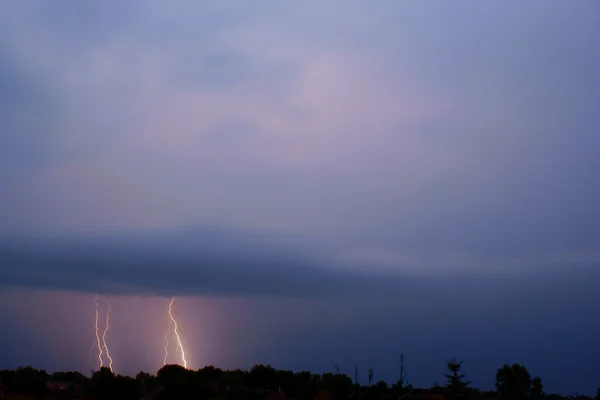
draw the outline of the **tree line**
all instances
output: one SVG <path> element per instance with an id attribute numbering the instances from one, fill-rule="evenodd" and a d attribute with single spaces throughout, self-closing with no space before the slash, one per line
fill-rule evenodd
<path id="1" fill-rule="evenodd" d="M 194 371 L 175 365 L 164 365 L 155 375 L 141 371 L 135 378 L 116 374 L 106 367 L 93 372 L 89 378 L 78 372 L 57 372 L 50 374 L 32 367 L 22 367 L 15 370 L 0 371 L 0 394 L 16 393 L 24 395 L 43 396 L 53 392 L 56 398 L 71 398 L 84 396 L 91 399 L 111 399 L 122 400 L 146 398 L 158 400 L 175 399 L 213 399 L 225 393 L 235 399 L 256 400 L 265 398 L 263 394 L 275 391 L 282 391 L 288 399 L 313 400 L 318 393 L 328 392 L 332 400 L 358 398 L 366 400 L 416 398 L 429 395 L 449 400 L 482 400 L 486 399 L 509 400 L 539 399 L 558 400 L 565 397 L 544 393 L 542 381 L 538 376 L 532 377 L 526 367 L 520 364 L 505 365 L 497 370 L 494 392 L 474 389 L 462 369 L 462 362 L 452 359 L 446 362 L 445 385 L 436 385 L 427 389 L 418 389 L 399 381 L 389 386 L 384 380 L 365 387 L 353 382 L 348 375 L 340 373 L 314 374 L 308 371 L 294 372 L 287 370 L 278 370 L 268 365 L 256 365 L 249 370 L 223 370 L 210 365 Z M 592 400 L 592 397 L 580 396 L 575 398 Z M 600 387 L 594 399 L 600 400 Z"/>

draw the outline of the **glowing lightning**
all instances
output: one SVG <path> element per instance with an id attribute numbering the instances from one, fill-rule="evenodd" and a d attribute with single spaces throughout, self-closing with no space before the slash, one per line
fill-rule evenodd
<path id="1" fill-rule="evenodd" d="M 177 349 L 181 349 L 181 357 L 183 362 L 183 366 L 187 369 L 187 362 L 185 358 L 185 354 L 178 332 L 177 327 L 177 323 L 172 314 L 172 306 L 175 299 L 174 297 L 170 300 L 169 306 L 168 313 L 172 323 L 173 323 L 175 336 L 176 336 L 177 344 Z"/>
<path id="2" fill-rule="evenodd" d="M 109 365 L 108 366 L 112 373 L 112 370 L 113 372 L 112 365 L 113 361 L 109 353 L 109 350 L 106 343 L 106 335 L 109 329 L 109 321 L 111 309 L 111 304 L 109 299 L 108 301 L 108 309 L 106 315 L 106 326 L 102 336 L 102 340 L 103 346 L 105 350 L 106 355 L 109 361 Z"/>
<path id="3" fill-rule="evenodd" d="M 103 364 L 102 355 L 103 353 L 100 341 L 99 331 L 98 327 L 99 311 L 99 307 L 98 300 L 99 302 L 99 298 L 96 294 L 95 299 L 95 329 L 97 345 L 98 352 L 99 368 L 103 368 Z"/>
<path id="4" fill-rule="evenodd" d="M 172 321 L 170 319 L 167 332 L 165 334 L 165 355 L 163 365 L 166 365 L 168 356 L 168 348 L 169 344 L 168 339 L 168 335 L 171 330 L 172 325 Z"/>

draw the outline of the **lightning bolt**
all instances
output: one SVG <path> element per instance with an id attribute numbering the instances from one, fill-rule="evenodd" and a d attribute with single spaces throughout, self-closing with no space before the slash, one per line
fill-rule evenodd
<path id="1" fill-rule="evenodd" d="M 174 332 L 176 337 L 177 343 L 177 349 L 181 349 L 181 356 L 184 368 L 188 369 L 187 368 L 187 362 L 185 358 L 185 353 L 178 332 L 177 328 L 178 326 L 176 321 L 172 314 L 172 306 L 175 299 L 173 296 L 169 304 L 168 314 L 174 327 Z"/>
<path id="2" fill-rule="evenodd" d="M 102 355 L 103 353 L 101 344 L 100 340 L 98 324 L 99 316 L 99 298 L 97 294 L 95 297 L 95 330 L 98 353 L 99 367 L 100 368 L 102 368 L 104 364 L 103 365 Z"/>
<path id="3" fill-rule="evenodd" d="M 166 365 L 168 356 L 168 348 L 169 344 L 168 339 L 168 335 L 171 330 L 172 325 L 172 321 L 170 319 L 167 331 L 165 334 L 165 354 L 164 358 L 163 365 Z"/>
<path id="4" fill-rule="evenodd" d="M 112 373 L 112 370 L 113 372 L 112 365 L 113 361 L 109 353 L 109 351 L 108 347 L 106 343 L 106 335 L 109 329 L 109 325 L 110 313 L 112 309 L 110 300 L 108 300 L 108 308 L 106 314 L 106 324 L 105 329 L 102 336 L 102 341 L 104 350 L 109 361 L 109 365 L 108 366 Z"/>

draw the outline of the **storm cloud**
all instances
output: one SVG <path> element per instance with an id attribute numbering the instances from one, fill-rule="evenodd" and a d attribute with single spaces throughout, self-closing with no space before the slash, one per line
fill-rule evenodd
<path id="1" fill-rule="evenodd" d="M 355 296 L 366 291 L 369 296 L 388 296 L 401 288 L 407 288 L 411 277 L 395 277 L 391 283 L 387 274 L 364 270 L 341 269 L 339 265 L 324 265 L 325 259 L 318 260 L 319 251 L 315 249 L 311 252 L 304 248 L 295 248 L 279 236 L 226 231 L 214 229 L 196 230 L 189 229 L 184 231 L 143 233 L 138 236 L 120 234 L 109 237 L 26 238 L 6 239 L 0 250 L 2 285 L 116 294 L 121 295 L 208 296 L 259 296 L 302 297 Z"/>

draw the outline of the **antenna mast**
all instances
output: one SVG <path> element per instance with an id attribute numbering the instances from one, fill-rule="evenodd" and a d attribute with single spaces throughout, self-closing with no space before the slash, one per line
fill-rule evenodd
<path id="1" fill-rule="evenodd" d="M 404 356 L 402 352 L 400 355 L 400 382 L 402 386 L 405 386 L 404 367 L 403 363 L 404 361 Z"/>

